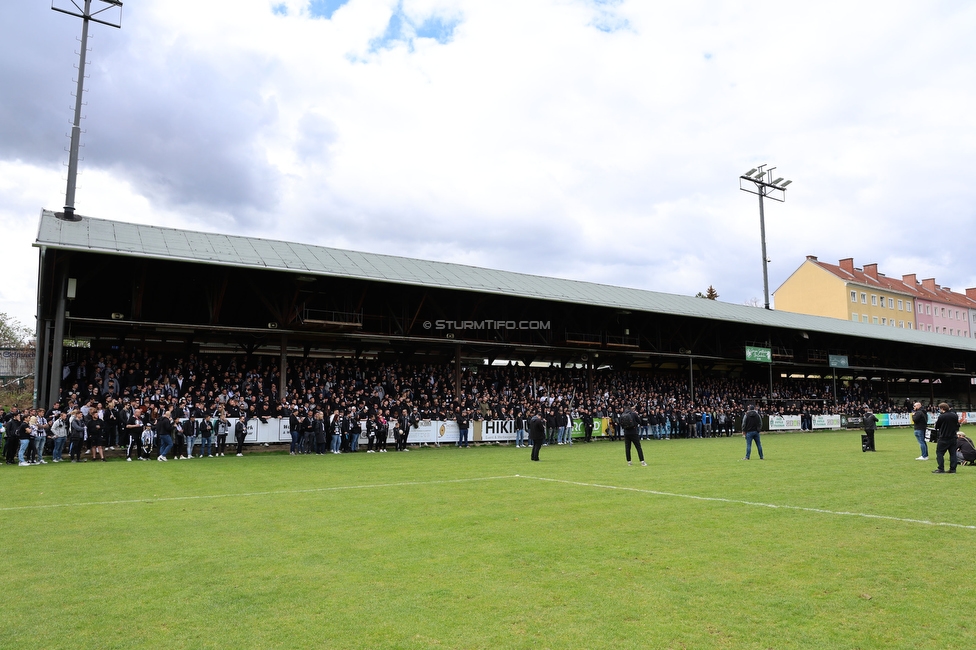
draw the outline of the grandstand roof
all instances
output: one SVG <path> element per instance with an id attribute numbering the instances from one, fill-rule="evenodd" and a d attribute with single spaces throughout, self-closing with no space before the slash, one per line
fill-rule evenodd
<path id="1" fill-rule="evenodd" d="M 976 340 L 910 330 L 855 323 L 844 320 L 764 309 L 693 297 L 448 263 L 345 250 L 306 244 L 183 230 L 84 217 L 75 223 L 58 219 L 52 211 L 43 210 L 35 246 L 57 249 L 281 271 L 302 274 L 360 279 L 444 289 L 455 289 L 517 297 L 718 320 L 976 351 Z"/>

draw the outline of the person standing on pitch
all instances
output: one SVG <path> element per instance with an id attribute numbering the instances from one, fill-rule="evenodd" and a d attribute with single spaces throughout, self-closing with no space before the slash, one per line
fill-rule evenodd
<path id="1" fill-rule="evenodd" d="M 629 407 L 618 418 L 618 424 L 623 433 L 625 444 L 625 456 L 628 465 L 632 465 L 631 456 L 631 444 L 635 447 L 642 466 L 646 466 L 640 442 L 639 428 L 640 422 L 640 417 Z"/>
<path id="2" fill-rule="evenodd" d="M 244 442 L 247 434 L 246 423 L 246 413 L 242 413 L 240 418 L 235 425 L 235 439 L 237 443 L 237 456 L 242 458 L 243 454 Z"/>
<path id="3" fill-rule="evenodd" d="M 956 454 L 957 446 L 957 433 L 959 429 L 958 415 L 952 411 L 947 403 L 943 402 L 938 405 L 941 412 L 935 424 L 935 428 L 938 434 L 936 454 L 938 467 L 932 473 L 946 473 L 944 467 L 944 456 L 948 452 L 950 460 L 950 467 L 948 473 L 956 473 L 956 468 L 958 461 Z"/>
<path id="4" fill-rule="evenodd" d="M 529 439 L 532 444 L 531 461 L 540 461 L 539 453 L 546 439 L 546 419 L 535 412 L 529 420 Z"/>
<path id="5" fill-rule="evenodd" d="M 928 451 L 926 439 L 926 429 L 928 421 L 928 414 L 923 410 L 920 402 L 914 402 L 914 410 L 911 417 L 913 422 L 914 434 L 920 446 L 921 454 L 916 460 L 928 461 Z"/>
<path id="6" fill-rule="evenodd" d="M 868 451 L 875 452 L 875 432 L 878 421 L 878 419 L 869 406 L 866 406 L 863 419 L 863 423 L 865 442 L 862 446 L 862 451 Z"/>
<path id="7" fill-rule="evenodd" d="M 754 440 L 760 460 L 764 459 L 760 438 L 760 431 L 762 427 L 762 418 L 753 404 L 749 404 L 746 412 L 743 416 L 742 425 L 742 431 L 747 444 L 746 453 L 744 460 L 750 460 L 752 444 Z"/>

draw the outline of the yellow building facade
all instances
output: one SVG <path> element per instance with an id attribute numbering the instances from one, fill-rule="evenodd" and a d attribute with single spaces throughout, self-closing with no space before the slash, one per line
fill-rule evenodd
<path id="1" fill-rule="evenodd" d="M 865 265 L 863 269 L 854 267 L 853 258 L 842 259 L 837 266 L 821 262 L 814 256 L 808 256 L 801 266 L 773 293 L 775 308 L 784 311 L 844 319 L 864 324 L 915 329 L 915 293 L 899 279 L 890 278 L 878 273 L 876 264 Z"/>

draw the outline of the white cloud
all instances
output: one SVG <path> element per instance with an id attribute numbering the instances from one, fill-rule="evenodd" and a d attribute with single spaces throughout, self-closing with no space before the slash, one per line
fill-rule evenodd
<path id="1" fill-rule="evenodd" d="M 433 258 L 687 294 L 715 285 L 724 301 L 739 302 L 763 295 L 755 197 L 738 191 L 737 176 L 757 163 L 771 163 L 793 181 L 786 204 L 769 204 L 766 213 L 771 289 L 779 285 L 808 254 L 878 263 L 888 275 L 917 272 L 960 290 L 976 283 L 965 244 L 973 237 L 974 188 L 969 178 L 976 145 L 970 83 L 976 8 L 952 3 L 828 2 L 808 6 L 578 1 L 516 2 L 349 0 L 327 19 L 310 17 L 302 0 L 198 3 L 189 17 L 169 2 L 128 3 L 122 31 L 96 26 L 78 210 L 83 214 Z M 0 164 L 22 182 L 0 185 L 4 222 L 22 222 L 13 249 L 28 256 L 40 207 L 61 207 L 60 150 L 51 151 L 64 129 L 41 99 L 69 91 L 71 41 L 54 55 L 30 39 L 54 27 L 67 41 L 81 26 L 55 13 L 22 9 L 19 37 L 5 43 L 0 116 L 23 115 L 21 129 L 0 131 Z M 4 284 L 2 310 L 33 309 L 33 270 L 26 279 Z M 405 37 L 376 47 L 397 14 L 406 22 Z M 418 38 L 424 24 L 449 26 L 449 38 Z M 15 71 L 24 55 L 36 55 L 29 77 Z"/>

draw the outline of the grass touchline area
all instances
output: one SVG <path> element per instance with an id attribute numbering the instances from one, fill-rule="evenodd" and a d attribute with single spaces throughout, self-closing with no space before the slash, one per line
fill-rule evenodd
<path id="1" fill-rule="evenodd" d="M 915 523 L 936 526 L 944 526 L 976 530 L 976 525 L 970 525 L 947 522 L 937 522 L 925 520 L 856 512 L 846 512 L 799 506 L 766 503 L 717 497 L 701 496 L 622 486 L 616 486 L 523 475 L 514 475 L 519 477 L 543 481 L 612 490 L 619 490 L 703 501 L 709 501 L 776 509 L 785 509 L 843 516 L 852 516 L 896 521 L 908 523 Z"/>
<path id="2" fill-rule="evenodd" d="M 1 625 L 3 650 L 99 648 L 114 650 L 295 648 L 544 650 L 681 648 L 766 650 L 770 648 L 947 650 L 976 648 L 976 623 L 967 612 L 976 595 L 971 575 L 976 509 L 976 468 L 960 467 L 958 475 L 931 474 L 935 461 L 915 461 L 919 448 L 910 430 L 879 431 L 876 453 L 861 453 L 858 431 L 763 436 L 766 461 L 742 462 L 742 437 L 644 443 L 647 467 L 626 465 L 622 443 L 546 447 L 535 464 L 526 449 L 489 445 L 470 449 L 432 448 L 406 454 L 311 457 L 272 452 L 206 463 L 95 463 L 0 469 L 0 538 L 10 541 L 4 557 L 4 592 L 15 607 Z"/>

